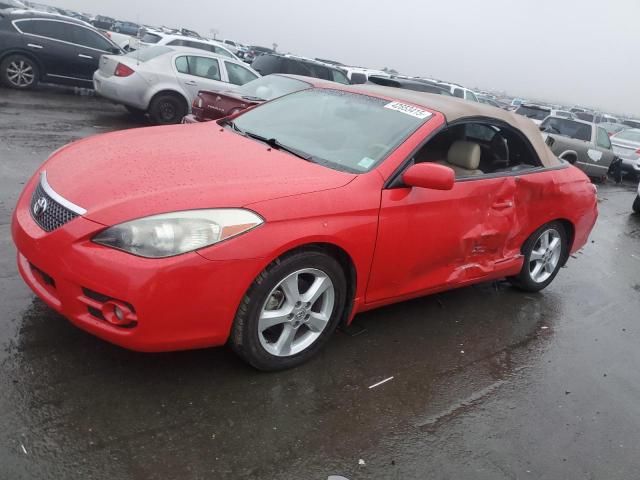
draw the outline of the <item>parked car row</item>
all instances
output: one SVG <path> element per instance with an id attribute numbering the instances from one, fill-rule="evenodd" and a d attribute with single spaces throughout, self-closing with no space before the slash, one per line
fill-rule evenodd
<path id="1" fill-rule="evenodd" d="M 170 47 L 166 45 L 149 47 L 122 55 L 103 55 L 98 69 L 93 76 L 94 88 L 99 95 L 126 106 L 132 113 L 139 114 L 148 113 L 152 121 L 157 124 L 179 123 L 189 111 L 192 103 L 200 90 L 234 90 L 239 86 L 258 78 L 259 74 L 241 61 L 190 47 Z"/>
<path id="2" fill-rule="evenodd" d="M 98 69 L 100 57 L 105 54 L 123 54 L 122 49 L 94 28 L 82 21 L 68 17 L 31 11 L 6 11 L 0 11 L 0 82 L 7 86 L 20 89 L 34 88 L 40 82 L 45 82 L 88 87 L 93 87 L 93 73 Z"/>
<path id="3" fill-rule="evenodd" d="M 114 31 L 100 31 L 81 19 L 69 17 L 83 14 L 51 8 L 46 14 L 44 5 L 35 10 L 0 10 L 0 80 L 4 85 L 24 89 L 33 88 L 40 82 L 93 87 L 97 93 L 124 106 L 135 115 L 147 114 L 153 123 L 190 123 L 220 118 L 296 90 L 292 85 L 304 85 L 304 76 L 343 84 L 371 84 L 456 97 L 505 109 L 511 109 L 542 127 L 554 152 L 566 160 L 576 164 L 592 177 L 602 178 L 618 158 L 623 174 L 637 175 L 640 170 L 637 150 L 630 147 L 640 122 L 582 108 L 531 103 L 514 97 L 509 104 L 486 92 L 481 94 L 457 84 L 430 79 L 391 74 L 386 71 L 347 66 L 334 60 L 316 59 L 278 53 L 266 47 L 246 46 L 230 39 L 214 40 L 203 38 L 191 30 L 144 26 L 99 15 L 91 18 L 92 25 Z M 262 76 L 275 76 L 263 82 L 255 82 Z M 238 89 L 246 83 L 248 87 L 240 93 Z"/>

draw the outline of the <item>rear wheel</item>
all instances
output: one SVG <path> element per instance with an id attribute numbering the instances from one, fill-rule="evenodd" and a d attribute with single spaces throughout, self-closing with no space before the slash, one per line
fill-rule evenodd
<path id="1" fill-rule="evenodd" d="M 34 88 L 37 84 L 39 79 L 39 70 L 37 65 L 31 58 L 21 55 L 12 55 L 3 60 L 0 66 L 1 82 L 8 87 L 25 90 Z"/>
<path id="2" fill-rule="evenodd" d="M 150 116 L 153 122 L 157 124 L 173 124 L 180 123 L 182 119 L 187 113 L 187 109 L 185 101 L 176 95 L 170 94 L 160 94 L 152 99 L 149 109 Z"/>
<path id="3" fill-rule="evenodd" d="M 536 292 L 542 290 L 552 282 L 562 265 L 567 253 L 568 245 L 566 232 L 562 224 L 558 222 L 552 222 L 536 230 L 523 245 L 522 252 L 524 256 L 524 262 L 520 274 L 509 279 L 515 286 L 526 291 Z"/>
<path id="4" fill-rule="evenodd" d="M 632 207 L 634 212 L 640 214 L 640 194 L 638 194 L 635 199 Z"/>
<path id="5" fill-rule="evenodd" d="M 231 347 L 251 365 L 261 370 L 279 370 L 296 366 L 308 360 L 321 348 L 336 328 L 344 309 L 347 289 L 343 270 L 335 259 L 319 251 L 302 251 L 277 260 L 267 267 L 255 280 L 240 304 L 235 318 L 230 340 Z"/>

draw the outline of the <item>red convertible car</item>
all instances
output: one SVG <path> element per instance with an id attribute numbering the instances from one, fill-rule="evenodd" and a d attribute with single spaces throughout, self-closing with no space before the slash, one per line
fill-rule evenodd
<path id="1" fill-rule="evenodd" d="M 259 78 L 247 83 L 235 90 L 211 91 L 205 90 L 199 91 L 192 105 L 192 113 L 184 117 L 182 123 L 194 123 L 214 120 L 238 113 L 248 108 L 287 94 L 306 89 L 313 88 L 315 84 L 319 86 L 323 83 L 327 86 L 331 86 L 330 82 L 315 81 L 307 77 L 281 74 L 273 74 Z"/>
<path id="2" fill-rule="evenodd" d="M 348 324 L 356 313 L 427 294 L 504 277 L 524 291 L 538 291 L 550 284 L 570 255 L 585 244 L 597 217 L 595 188 L 581 171 L 551 154 L 535 125 L 525 118 L 493 107 L 449 97 L 380 86 L 331 86 L 292 93 L 221 121 L 185 126 L 154 127 L 110 133 L 77 141 L 53 153 L 26 185 L 13 215 L 12 228 L 21 276 L 39 297 L 82 329 L 123 347 L 143 351 L 166 351 L 228 344 L 257 369 L 274 370 L 295 366 L 315 355 L 340 324 Z"/>

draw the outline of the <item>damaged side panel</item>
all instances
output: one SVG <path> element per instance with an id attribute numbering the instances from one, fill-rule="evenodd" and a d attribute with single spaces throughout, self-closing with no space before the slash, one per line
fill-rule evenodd
<path id="1" fill-rule="evenodd" d="M 487 276 L 495 271 L 495 264 L 504 261 L 505 256 L 513 254 L 510 250 L 505 250 L 508 238 L 513 235 L 512 229 L 514 224 L 516 186 L 514 177 L 501 177 L 456 182 L 451 191 L 440 191 L 415 188 L 397 188 L 383 191 L 377 245 L 366 298 L 367 302 L 374 302 L 388 298 L 407 295 L 445 286 L 453 286 Z"/>

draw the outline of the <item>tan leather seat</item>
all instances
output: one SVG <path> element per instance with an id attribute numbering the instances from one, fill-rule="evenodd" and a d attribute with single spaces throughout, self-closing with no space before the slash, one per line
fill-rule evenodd
<path id="1" fill-rule="evenodd" d="M 481 149 L 478 143 L 459 140 L 452 143 L 448 151 L 446 162 L 436 162 L 454 170 L 456 177 L 463 177 L 483 174 L 482 170 L 478 169 L 480 163 Z"/>

